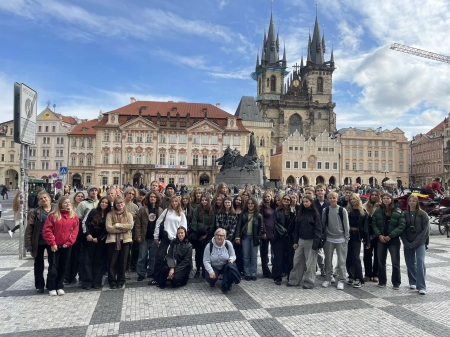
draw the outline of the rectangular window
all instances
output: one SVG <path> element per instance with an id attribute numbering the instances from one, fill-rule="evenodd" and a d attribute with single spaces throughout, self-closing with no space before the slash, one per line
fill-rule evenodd
<path id="1" fill-rule="evenodd" d="M 76 139 L 72 139 L 71 147 L 74 148 L 76 148 L 77 144 L 77 143 Z M 46 138 L 45 136 L 44 139 L 44 143 L 45 145 Z"/>
<path id="2" fill-rule="evenodd" d="M 193 144 L 199 144 L 199 135 L 193 135 Z"/>
<path id="3" fill-rule="evenodd" d="M 399 144 L 399 148 L 402 149 L 403 148 L 403 144 Z"/>
<path id="4" fill-rule="evenodd" d="M 84 157 L 79 157 L 79 166 L 84 166 Z"/>
<path id="5" fill-rule="evenodd" d="M 160 143 L 166 143 L 166 135 L 165 134 L 161 134 L 160 137 Z"/>
<path id="6" fill-rule="evenodd" d="M 208 135 L 203 135 L 202 138 L 202 144 L 209 144 L 209 139 Z"/>
<path id="7" fill-rule="evenodd" d="M 383 171 L 387 170 L 386 169 L 386 164 L 384 163 L 382 163 L 382 167 L 381 165 Z"/>
<path id="8" fill-rule="evenodd" d="M 193 156 L 193 164 L 194 166 L 198 166 L 198 155 L 196 154 L 194 155 Z"/>
<path id="9" fill-rule="evenodd" d="M 330 169 L 330 163 L 329 162 L 325 162 L 325 169 L 328 170 Z"/>
<path id="10" fill-rule="evenodd" d="M 132 164 L 132 155 L 131 153 L 127 153 L 126 162 L 126 164 Z"/>
<path id="11" fill-rule="evenodd" d="M 108 153 L 104 153 L 103 156 L 103 164 L 109 164 L 109 155 Z"/>
<path id="12" fill-rule="evenodd" d="M 174 184 L 175 182 L 175 178 L 171 177 L 173 178 L 169 178 L 169 184 Z"/>
<path id="13" fill-rule="evenodd" d="M 151 164 L 151 154 L 146 154 L 146 164 Z"/>
<path id="14" fill-rule="evenodd" d="M 113 177 L 113 183 L 114 185 L 118 185 L 119 183 L 119 177 Z"/>
<path id="15" fill-rule="evenodd" d="M 132 141 L 133 143 L 133 134 L 132 133 L 128 133 L 127 136 L 127 142 L 131 143 Z"/>
<path id="16" fill-rule="evenodd" d="M 176 143 L 176 134 L 170 134 L 169 137 L 169 143 L 174 144 Z"/>
<path id="17" fill-rule="evenodd" d="M 349 150 L 345 150 L 345 156 L 348 157 L 349 157 L 350 150 L 349 152 Z"/>
<path id="18" fill-rule="evenodd" d="M 87 157 L 87 166 L 92 166 L 92 157 Z"/>
<path id="19" fill-rule="evenodd" d="M 13 141 L 11 141 L 10 147 L 13 148 L 14 148 L 15 142 Z"/>
<path id="20" fill-rule="evenodd" d="M 390 163 L 388 165 L 388 170 L 392 172 L 393 170 L 393 165 L 394 164 Z"/>
<path id="21" fill-rule="evenodd" d="M 102 179 L 102 185 L 108 185 L 108 177 L 103 176 Z"/>
<path id="22" fill-rule="evenodd" d="M 368 163 L 368 170 L 371 171 L 372 169 L 372 163 Z"/>
<path id="23" fill-rule="evenodd" d="M 164 177 L 161 177 L 158 179 L 159 181 L 164 183 Z"/>
<path id="24" fill-rule="evenodd" d="M 5 155 L 3 153 L 1 156 L 1 160 L 3 163 L 5 159 Z"/>
<path id="25" fill-rule="evenodd" d="M 338 164 L 339 163 L 335 162 L 333 164 L 333 170 L 337 170 L 338 168 Z"/>
<path id="26" fill-rule="evenodd" d="M 363 156 L 363 150 L 359 150 L 359 157 L 362 158 Z"/>
<path id="27" fill-rule="evenodd" d="M 223 144 L 226 145 L 230 145 L 230 136 L 224 136 L 223 139 Z"/>
<path id="28" fill-rule="evenodd" d="M 399 160 L 403 160 L 403 152 L 400 152 L 399 155 Z M 434 158 L 434 154 L 435 154 L 433 151 L 433 160 Z"/>
<path id="29" fill-rule="evenodd" d="M 374 157 L 376 157 L 377 159 L 378 155 L 378 150 L 375 150 L 374 153 Z"/>
<path id="30" fill-rule="evenodd" d="M 159 164 L 161 165 L 165 165 L 165 154 L 160 154 L 159 157 Z"/>
<path id="31" fill-rule="evenodd" d="M 42 132 L 42 126 L 39 126 L 38 128 L 38 132 Z"/>
<path id="32" fill-rule="evenodd" d="M 307 163 L 306 162 L 302 162 L 302 169 L 306 169 L 307 165 Z"/>
<path id="33" fill-rule="evenodd" d="M 116 142 L 120 142 L 121 136 L 122 135 L 118 132 L 115 132 L 114 135 L 114 141 Z"/>
<path id="34" fill-rule="evenodd" d="M 47 162 L 42 162 L 41 164 L 42 170 L 47 170 L 49 166 L 49 163 Z"/>
<path id="35" fill-rule="evenodd" d="M 322 169 L 322 162 L 317 162 L 317 169 Z"/>
<path id="36" fill-rule="evenodd" d="M 370 150 L 368 150 L 368 157 L 372 157 L 372 151 Z"/>
<path id="37" fill-rule="evenodd" d="M 384 141 L 382 141 L 382 146 L 384 147 L 386 142 Z"/>
<path id="38" fill-rule="evenodd" d="M 401 163 L 399 166 L 399 171 L 401 172 L 405 172 L 403 170 L 403 166 Z"/>
<path id="39" fill-rule="evenodd" d="M 59 145 L 60 143 L 60 137 L 55 138 L 57 139 L 57 143 L 55 144 Z"/>
<path id="40" fill-rule="evenodd" d="M 10 154 L 10 162 L 14 162 L 14 154 Z"/>
<path id="41" fill-rule="evenodd" d="M 5 147 L 6 142 L 4 141 L 6 140 L 2 140 L 2 147 Z"/>
<path id="42" fill-rule="evenodd" d="M 186 154 L 180 154 L 179 157 L 179 165 L 186 165 Z"/>
<path id="43" fill-rule="evenodd" d="M 136 154 L 136 164 L 142 164 L 142 154 L 138 153 L 140 154 Z"/>
<path id="44" fill-rule="evenodd" d="M 363 170 L 363 163 L 359 163 L 359 170 Z"/>
<path id="45" fill-rule="evenodd" d="M 49 126 L 45 126 L 45 132 L 49 132 Z"/>
<path id="46" fill-rule="evenodd" d="M 290 161 L 286 161 L 285 163 L 285 167 L 286 169 L 290 169 L 291 167 L 290 163 L 291 165 Z"/>
<path id="47" fill-rule="evenodd" d="M 108 131 L 105 131 L 104 134 L 104 141 L 109 141 L 110 139 L 110 135 Z"/>
<path id="48" fill-rule="evenodd" d="M 239 136 L 235 136 L 234 138 L 233 136 L 233 145 L 238 146 L 240 145 L 240 138 Z"/>
<path id="49" fill-rule="evenodd" d="M 368 141 L 368 146 L 372 146 L 372 141 Z"/>
<path id="50" fill-rule="evenodd" d="M 299 162 L 298 161 L 294 161 L 294 169 L 298 169 L 299 167 Z"/>
<path id="51" fill-rule="evenodd" d="M 218 136 L 211 136 L 211 144 L 213 145 L 217 145 L 218 143 Z"/>
<path id="52" fill-rule="evenodd" d="M 55 133 L 56 131 L 56 126 L 52 126 L 52 132 Z"/>
<path id="53" fill-rule="evenodd" d="M 374 166 L 375 171 L 378 171 L 379 169 L 379 164 L 377 163 L 375 163 Z"/>
<path id="54" fill-rule="evenodd" d="M 345 143 L 345 145 L 350 145 L 350 141 L 348 140 L 346 140 Z"/>
<path id="55" fill-rule="evenodd" d="M 356 170 L 357 164 L 358 163 L 354 162 L 352 164 L 352 169 L 355 170 Z"/>
<path id="56" fill-rule="evenodd" d="M 378 141 L 374 141 L 374 145 L 377 146 L 378 146 Z"/>
<path id="57" fill-rule="evenodd" d="M 213 166 L 217 166 L 216 159 L 217 161 L 217 155 L 212 155 L 211 160 L 212 167 Z"/>
<path id="58" fill-rule="evenodd" d="M 118 153 L 114 153 L 113 160 L 113 164 L 117 165 L 120 164 L 120 154 Z"/>
<path id="59" fill-rule="evenodd" d="M 152 141 L 152 135 L 151 133 L 147 133 L 146 136 L 146 141 L 147 143 L 151 143 Z"/>
<path id="60" fill-rule="evenodd" d="M 91 184 L 91 175 L 89 174 L 87 175 L 86 176 L 86 182 L 87 184 Z"/>
<path id="61" fill-rule="evenodd" d="M 392 150 L 389 150 L 388 153 L 388 157 L 391 158 L 392 158 Z M 429 159 L 429 158 L 428 157 L 428 159 Z"/>
<path id="62" fill-rule="evenodd" d="M 186 144 L 186 135 L 184 134 L 180 134 L 179 137 L 179 143 L 182 144 Z"/>
<path id="63" fill-rule="evenodd" d="M 136 142 L 141 143 L 143 142 L 143 137 L 142 133 L 138 132 L 140 133 L 137 133 L 136 140 Z"/>
<path id="64" fill-rule="evenodd" d="M 175 165 L 175 161 L 176 157 L 175 159 L 175 154 L 169 154 L 169 165 Z"/>
<path id="65" fill-rule="evenodd" d="M 203 166 L 207 166 L 208 164 L 208 159 L 207 155 L 203 155 L 202 158 L 202 164 Z"/>
<path id="66" fill-rule="evenodd" d="M 386 157 L 386 151 L 383 150 L 381 153 L 381 157 L 384 158 Z"/>
<path id="67" fill-rule="evenodd" d="M 76 166 L 76 157 L 71 157 L 71 164 L 72 166 Z"/>
<path id="68" fill-rule="evenodd" d="M 346 162 L 345 165 L 345 169 L 348 170 L 349 170 L 350 165 L 349 162 Z"/>
<path id="69" fill-rule="evenodd" d="M 392 142 L 391 141 L 387 144 L 390 146 L 392 146 Z"/>
<path id="70" fill-rule="evenodd" d="M 357 156 L 357 151 L 356 150 L 352 150 L 352 156 L 355 157 Z"/>
<path id="71" fill-rule="evenodd" d="M 80 147 L 83 148 L 85 147 L 85 143 L 84 139 L 81 139 L 80 142 Z"/>

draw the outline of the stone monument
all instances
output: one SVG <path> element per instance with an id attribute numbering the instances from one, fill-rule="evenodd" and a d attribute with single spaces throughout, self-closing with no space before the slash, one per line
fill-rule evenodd
<path id="1" fill-rule="evenodd" d="M 228 185 L 243 185 L 247 184 L 252 185 L 263 185 L 266 178 L 264 174 L 264 167 L 257 155 L 254 133 L 252 132 L 250 136 L 250 142 L 248 152 L 245 156 L 240 155 L 239 151 L 232 149 L 228 146 L 224 152 L 223 156 L 217 159 L 216 161 L 221 167 L 220 171 L 216 175 L 216 183 L 224 182 Z"/>

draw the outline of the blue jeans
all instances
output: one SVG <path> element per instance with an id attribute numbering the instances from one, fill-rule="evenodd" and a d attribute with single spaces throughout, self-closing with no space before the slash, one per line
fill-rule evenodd
<path id="1" fill-rule="evenodd" d="M 417 290 L 426 290 L 425 278 L 426 274 L 425 257 L 426 250 L 425 248 L 425 244 L 422 244 L 414 249 L 404 249 L 405 263 L 406 261 L 409 284 L 412 285 L 416 285 Z"/>
<path id="2" fill-rule="evenodd" d="M 256 277 L 257 267 L 257 258 L 258 246 L 254 246 L 253 243 L 253 237 L 248 235 L 246 235 L 242 240 L 243 253 L 244 259 L 244 272 L 245 276 Z"/>
<path id="3" fill-rule="evenodd" d="M 158 248 L 153 239 L 147 239 L 139 243 L 139 253 L 137 265 L 137 271 L 138 275 L 143 276 L 148 276 L 153 275 L 155 265 L 157 248 Z M 148 260 L 148 266 L 146 265 Z"/>

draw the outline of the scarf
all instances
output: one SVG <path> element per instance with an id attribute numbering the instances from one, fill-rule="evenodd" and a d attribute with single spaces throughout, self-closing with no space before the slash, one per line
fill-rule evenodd
<path id="1" fill-rule="evenodd" d="M 116 238 L 115 249 L 116 251 L 120 251 L 121 250 L 121 246 L 120 233 L 116 233 Z M 123 212 L 119 213 L 116 213 L 117 217 L 117 220 L 120 224 L 122 221 L 122 216 Z"/>

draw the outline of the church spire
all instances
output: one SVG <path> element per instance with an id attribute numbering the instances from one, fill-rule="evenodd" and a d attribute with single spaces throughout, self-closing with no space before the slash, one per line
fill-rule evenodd
<path id="1" fill-rule="evenodd" d="M 321 37 L 320 32 L 320 27 L 317 13 L 316 12 L 316 17 L 314 29 L 311 44 L 310 50 L 311 56 L 311 61 L 315 64 L 319 65 L 324 63 L 324 47 L 322 43 L 324 42 L 324 37 Z"/>
<path id="2" fill-rule="evenodd" d="M 269 64 L 273 64 L 277 62 L 278 60 L 278 54 L 277 49 L 279 49 L 279 47 L 277 47 L 277 35 L 276 37 L 275 32 L 273 18 L 272 12 L 271 14 L 269 28 L 267 36 L 265 43 L 265 53 L 266 51 L 265 59 Z"/>
<path id="3" fill-rule="evenodd" d="M 259 53 L 257 53 L 256 65 L 256 69 L 260 64 L 259 55 Z"/>

